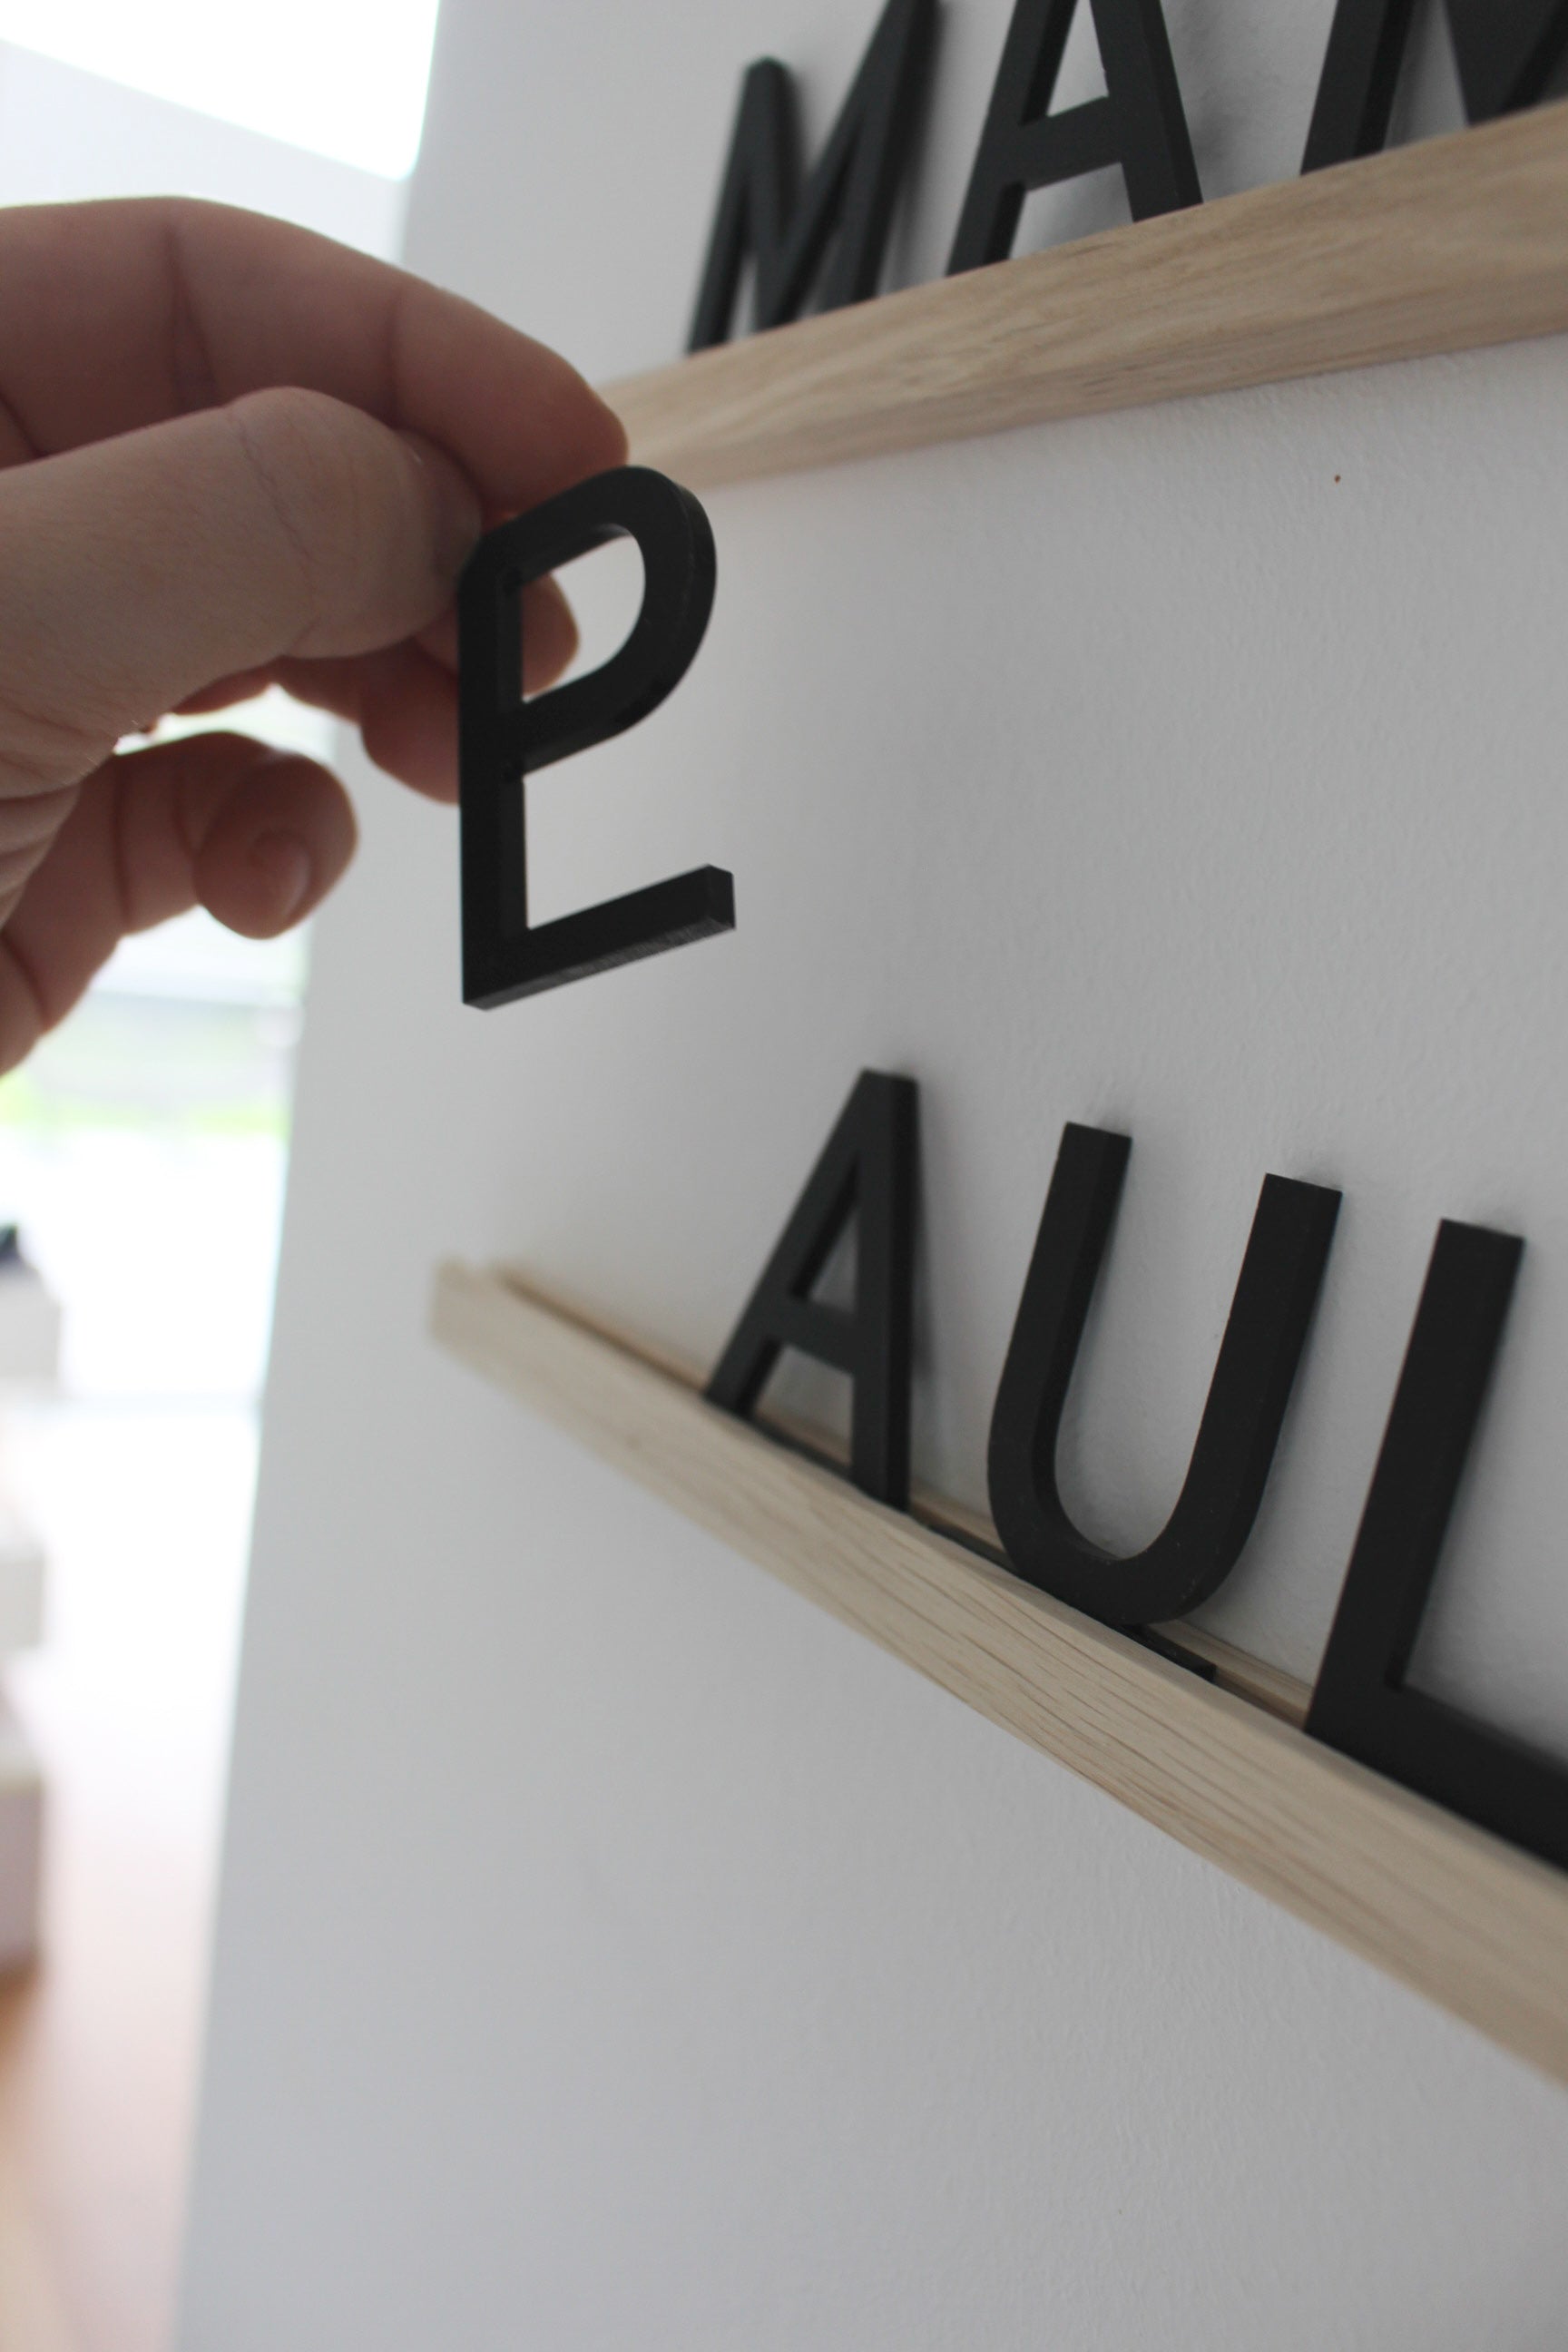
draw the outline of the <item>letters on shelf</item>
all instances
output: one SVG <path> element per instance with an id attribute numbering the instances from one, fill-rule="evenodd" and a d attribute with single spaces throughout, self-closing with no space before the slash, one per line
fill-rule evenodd
<path id="1" fill-rule="evenodd" d="M 1405 1679 L 1516 1279 L 1522 1246 L 1516 1237 L 1447 1221 L 1439 1228 L 1387 1427 L 1309 1714 L 1307 1731 L 1395 1780 L 1563 1867 L 1568 1867 L 1568 1771 L 1443 1702 L 1407 1687 Z"/>
<path id="2" fill-rule="evenodd" d="M 933 0 L 888 0 L 853 85 L 816 164 L 802 188 L 793 78 L 777 59 L 757 61 L 744 74 L 688 348 L 696 351 L 729 339 L 745 260 L 755 264 L 754 326 L 770 329 L 799 316 L 814 289 L 817 309 L 833 310 L 878 293 L 899 184 L 907 170 L 932 54 Z M 951 276 L 1008 256 L 1027 192 L 1119 165 L 1134 221 L 1202 203 L 1202 194 L 1161 0 L 1089 0 L 1108 94 L 1054 113 L 1049 110 L 1079 0 L 1016 0 L 946 268 Z M 1374 152 L 1385 144 L 1416 0 L 1337 0 L 1303 154 L 1303 173 Z M 1479 124 L 1552 96 L 1568 58 L 1568 0 L 1444 0 L 1468 120 Z"/>
<path id="3" fill-rule="evenodd" d="M 1058 1430 L 1093 1290 L 1107 1248 L 1131 1146 L 1126 1137 L 1069 1124 L 1065 1129 L 993 1411 L 988 1452 L 991 1506 L 1006 1565 L 1077 1610 L 1131 1632 L 1181 1619 L 1219 1589 L 1243 1552 L 1261 1501 L 1329 1255 L 1341 1195 L 1326 1187 L 1267 1175 L 1184 1485 L 1167 1526 L 1140 1556 L 1120 1559 L 1086 1540 L 1065 1514 L 1055 1476 Z M 1447 1220 L 1441 1224 L 1306 1726 L 1309 1734 L 1541 1857 L 1568 1869 L 1568 1769 L 1404 1682 L 1500 1342 L 1523 1245 L 1518 1237 Z M 917 1090 L 910 1079 L 863 1071 L 707 1388 L 711 1402 L 750 1419 L 784 1348 L 794 1347 L 849 1374 L 853 1386 L 850 1476 L 871 1496 L 898 1508 L 908 1507 L 913 1212 L 917 1185 Z M 857 1229 L 856 1301 L 849 1311 L 816 1301 L 811 1292 L 853 1215 Z"/>
<path id="4" fill-rule="evenodd" d="M 1338 0 L 1303 161 L 1303 172 L 1328 166 L 1382 150 L 1388 133 L 1398 79 L 1415 14 L 1415 0 Z M 1537 103 L 1548 95 L 1568 49 L 1568 8 L 1562 0 L 1444 0 L 1467 116 L 1475 124 Z"/>
<path id="5" fill-rule="evenodd" d="M 485 1007 L 733 927 L 732 877 L 709 866 L 536 928 L 527 920 L 523 776 L 625 730 L 663 700 L 694 658 L 712 604 L 712 536 L 697 500 L 661 477 L 636 467 L 601 477 L 489 535 L 465 574 L 459 601 L 464 998 Z M 1055 1472 L 1058 1431 L 1131 1147 L 1125 1137 L 1070 1125 L 1065 1129 L 993 1411 L 988 1453 L 989 1496 L 1004 1558 L 1016 1573 L 1081 1612 L 1138 1634 L 1187 1614 L 1221 1588 L 1247 1545 L 1267 1484 L 1330 1254 L 1340 1194 L 1318 1185 L 1266 1176 L 1185 1481 L 1167 1526 L 1140 1555 L 1119 1559 L 1084 1538 L 1064 1509 Z M 1523 1244 L 1517 1237 L 1446 1221 L 1439 1231 L 1306 1726 L 1310 1735 L 1551 1862 L 1568 1869 L 1568 1769 L 1406 1685 L 1406 1672 L 1505 1321 Z M 908 1508 L 917 1093 L 907 1078 L 861 1074 L 708 1385 L 712 1403 L 749 1419 L 786 1348 L 847 1373 L 853 1385 L 849 1476 L 880 1503 Z M 746 71 L 691 330 L 693 351 L 727 340 L 749 258 L 759 326 L 874 296 L 932 55 L 935 0 L 889 0 L 819 161 L 802 183 L 792 77 L 771 58 Z M 1027 191 L 1116 164 L 1136 219 L 1203 201 L 1160 0 L 1089 0 L 1108 95 L 1054 114 L 1050 103 L 1079 0 L 1016 0 L 949 260 L 950 275 L 1006 257 Z M 645 600 L 626 645 L 597 671 L 527 703 L 521 694 L 520 595 L 524 585 L 619 531 L 637 538 L 646 563 Z M 1385 142 L 1415 0 L 1337 0 L 1302 161 L 1306 172 L 1372 152 Z M 1568 62 L 1568 0 L 1444 0 L 1468 119 L 1479 122 L 1540 101 Z M 856 1304 L 843 1310 L 812 1295 L 852 1219 L 857 1235 Z"/>
<path id="6" fill-rule="evenodd" d="M 773 58 L 757 61 L 745 75 L 689 343 L 693 352 L 728 339 L 744 260 L 750 255 L 755 266 L 755 323 L 766 329 L 795 318 L 820 271 L 819 299 L 830 309 L 876 293 L 892 213 L 929 68 L 935 28 L 935 0 L 888 0 L 861 67 L 817 163 L 802 189 L 795 84 L 789 69 Z M 834 256 L 824 272 L 824 257 L 831 243 Z"/>
<path id="7" fill-rule="evenodd" d="M 1325 1268 L 1341 1197 L 1332 1190 L 1273 1175 L 1266 1177 L 1186 1478 L 1169 1522 L 1141 1555 L 1120 1559 L 1087 1539 L 1071 1522 L 1060 1499 L 1055 1470 L 1058 1429 L 1099 1270 L 1109 1241 L 1131 1148 L 1126 1137 L 1068 1124 L 1064 1132 L 997 1394 L 987 1451 L 992 1515 L 1009 1561 L 1025 1578 L 1106 1622 L 1136 1629 L 1186 1615 L 1223 1584 L 1246 1544 L 1258 1509 Z"/>
<path id="8" fill-rule="evenodd" d="M 917 1088 L 905 1077 L 862 1072 L 708 1385 L 709 1400 L 743 1417 L 750 1416 L 785 1345 L 850 1375 L 853 1396 L 849 1475 L 866 1493 L 897 1508 L 907 1507 L 909 1495 L 913 1223 L 917 1143 Z M 857 1227 L 856 1307 L 848 1312 L 814 1299 L 810 1294 L 853 1218 Z"/>
<path id="9" fill-rule="evenodd" d="M 1203 198 L 1160 0 L 1092 0 L 1093 17 L 1108 95 L 1053 114 L 1049 109 L 1078 0 L 1016 0 L 948 264 L 950 276 L 1009 256 L 1026 193 L 1110 166 L 1121 166 L 1134 220 L 1199 204 Z"/>

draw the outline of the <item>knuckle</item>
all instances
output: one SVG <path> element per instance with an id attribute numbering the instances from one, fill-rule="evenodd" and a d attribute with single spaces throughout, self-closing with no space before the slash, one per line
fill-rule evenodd
<path id="1" fill-rule="evenodd" d="M 0 807 L 27 806 L 38 798 L 72 788 L 97 767 L 113 748 L 113 735 L 93 725 L 42 709 L 0 679 Z"/>
<path id="2" fill-rule="evenodd" d="M 336 398 L 300 387 L 277 387 L 245 396 L 225 412 L 283 550 L 297 572 L 306 617 L 303 636 L 353 600 L 373 571 L 388 486 L 385 454 L 379 445 L 385 429 Z"/>

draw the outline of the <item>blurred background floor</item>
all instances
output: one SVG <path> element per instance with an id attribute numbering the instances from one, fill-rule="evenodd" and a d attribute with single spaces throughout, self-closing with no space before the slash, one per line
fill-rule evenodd
<path id="1" fill-rule="evenodd" d="M 44 1762 L 47 1790 L 43 1958 L 5 1998 L 0 2054 L 0 2195 L 9 2214 L 11 2285 L 0 2280 L 0 2352 L 162 2352 L 171 2328 L 257 1444 L 257 1422 L 286 1163 L 286 1114 L 301 963 L 297 941 L 259 952 L 199 919 L 135 945 L 59 1035 L 0 1090 L 0 1196 L 66 1313 L 58 1396 L 10 1402 L 0 1423 L 0 1468 L 49 1559 L 46 1643 L 9 1665 L 7 1687 Z"/>
<path id="2" fill-rule="evenodd" d="M 12 1442 L 18 1483 L 49 1549 L 51 1588 L 48 1644 L 10 1677 L 47 1773 L 44 1959 L 6 1998 L 0 2103 L 14 2231 L 27 2233 L 34 2302 L 45 2291 L 57 2309 L 42 2341 L 0 2336 L 11 2352 L 162 2352 L 172 2320 L 223 1784 L 223 1771 L 255 1457 L 253 1414 L 242 1405 L 77 1408 L 35 1422 Z"/>
<path id="3" fill-rule="evenodd" d="M 42 1537 L 48 1559 L 45 1643 L 3 1667 L 5 1690 L 43 1761 L 47 1783 L 42 1960 L 0 1988 L 0 2352 L 167 2352 L 174 2311 L 273 1276 L 286 1166 L 289 1089 L 305 961 L 299 940 L 258 949 L 197 916 L 127 945 L 85 1003 L 23 1071 L 0 1083 L 0 1223 L 13 1219 L 66 1313 L 58 1393 L 0 1397 L 0 1477 Z M 202 0 L 147 0 L 130 15 L 109 0 L 0 0 L 0 205 L 160 193 L 197 195 L 274 213 L 387 257 L 395 255 L 423 107 L 437 0 L 276 0 L 263 53 L 249 21 Z M 216 720 L 331 757 L 331 725 L 274 697 Z"/>

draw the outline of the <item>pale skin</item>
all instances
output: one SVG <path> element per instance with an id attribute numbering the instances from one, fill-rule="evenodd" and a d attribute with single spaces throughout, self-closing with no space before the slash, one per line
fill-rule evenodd
<path id="1" fill-rule="evenodd" d="M 621 425 L 564 360 L 464 301 L 305 232 L 225 207 L 161 200 L 0 211 L 0 1071 L 15 1066 L 76 1002 L 121 939 L 200 904 L 237 932 L 268 937 L 308 916 L 350 861 L 356 826 L 343 786 L 321 765 L 226 731 L 117 752 L 119 740 L 171 711 L 219 709 L 274 683 L 357 724 L 371 758 L 416 792 L 456 798 L 455 581 L 481 530 L 625 458 Z M 542 582 L 524 602 L 525 685 L 532 691 L 561 672 L 575 649 L 575 627 L 559 590 Z"/>

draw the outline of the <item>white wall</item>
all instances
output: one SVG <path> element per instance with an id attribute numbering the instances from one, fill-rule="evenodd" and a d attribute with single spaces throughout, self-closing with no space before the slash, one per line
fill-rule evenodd
<path id="1" fill-rule="evenodd" d="M 522 1255 L 660 1339 L 713 1356 L 858 1066 L 918 1076 L 927 1138 L 917 1465 L 950 1492 L 980 1496 L 987 1412 L 1062 1120 L 1126 1125 L 1137 1150 L 1064 1458 L 1086 1526 L 1129 1544 L 1158 1526 L 1178 1487 L 1262 1172 L 1340 1182 L 1347 1197 L 1323 1307 L 1256 1540 L 1210 1620 L 1300 1675 L 1316 1666 L 1438 1216 L 1506 1223 L 1531 1244 L 1501 1374 L 1421 1663 L 1422 1678 L 1568 1755 L 1568 1584 L 1560 1569 L 1568 1296 L 1563 1025 L 1568 352 L 1554 342 L 1065 425 L 715 495 L 721 589 L 710 641 L 678 697 L 644 729 L 544 779 L 533 796 L 542 914 L 710 858 L 736 871 L 738 934 L 487 1017 L 458 1005 L 452 824 L 367 776 L 362 864 L 320 931 L 300 1091 L 187 2297 L 184 2352 L 892 2350 L 1556 2347 L 1568 2274 L 1568 2099 L 903 1671 L 436 1358 L 419 1336 L 429 1264 L 444 1249 Z M 447 0 L 408 257 L 611 374 L 679 348 L 740 67 L 768 48 L 803 68 L 814 135 L 837 104 L 873 10 L 821 0 Z M 1303 138 L 1330 0 L 1185 0 L 1170 14 L 1209 190 L 1290 170 Z M 940 268 L 1005 22 L 1004 0 L 952 0 L 902 274 Z M 1110 184 L 1036 205 L 1031 235 L 1115 215 Z M 1445 121 L 1452 70 L 1433 44 L 1411 119 Z M 600 640 L 621 584 L 587 570 L 581 602 Z"/>

